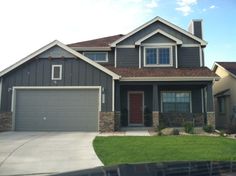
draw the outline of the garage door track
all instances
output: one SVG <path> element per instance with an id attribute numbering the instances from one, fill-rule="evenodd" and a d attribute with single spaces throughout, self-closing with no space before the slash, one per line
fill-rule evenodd
<path id="1" fill-rule="evenodd" d="M 95 137 L 98 133 L 76 132 L 4 132 L 0 134 L 0 175 L 44 175 L 48 175 L 52 174 L 84 169 L 102 166 L 101 162 L 96 155 L 93 149 L 92 142 Z"/>

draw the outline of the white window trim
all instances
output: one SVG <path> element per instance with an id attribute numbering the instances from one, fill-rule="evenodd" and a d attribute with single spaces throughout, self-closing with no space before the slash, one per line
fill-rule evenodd
<path id="1" fill-rule="evenodd" d="M 190 105 L 190 113 L 192 113 L 192 91 L 184 91 L 180 90 L 182 91 L 176 90 L 178 91 L 174 90 L 172 91 L 163 91 L 159 92 L 161 93 L 161 113 L 165 113 L 163 111 L 163 100 L 162 93 L 168 92 L 172 92 L 177 93 L 175 92 L 180 93 L 189 93 L 190 95 L 190 103 L 189 101 Z M 185 113 L 184 111 L 183 113 Z"/>
<path id="2" fill-rule="evenodd" d="M 172 46 L 165 46 L 161 45 L 151 46 L 151 45 L 147 47 L 144 47 L 144 59 L 143 57 L 144 61 L 144 67 L 169 67 L 173 66 L 173 57 Z M 169 57 L 170 64 L 158 64 L 158 60 L 157 59 L 157 64 L 146 64 L 146 49 L 148 48 L 157 48 L 155 49 L 164 48 L 169 48 L 170 54 L 169 53 L 170 59 Z M 158 58 L 158 53 L 157 56 Z"/>
<path id="3" fill-rule="evenodd" d="M 52 65 L 52 69 L 51 73 L 52 71 L 51 79 L 54 80 L 62 80 L 62 65 Z M 54 69 L 55 67 L 59 67 L 60 68 L 59 77 L 60 78 L 54 78 Z"/>
<path id="4" fill-rule="evenodd" d="M 105 56 L 106 57 L 104 61 L 95 61 L 93 60 L 94 62 L 97 62 L 97 63 L 107 63 L 108 62 L 108 52 L 86 51 L 86 52 L 83 52 L 83 54 L 84 56 L 87 57 L 87 56 L 85 56 L 86 53 L 105 53 L 106 56 Z M 90 58 L 89 59 L 90 59 Z M 92 59 L 91 60 L 92 60 Z"/>

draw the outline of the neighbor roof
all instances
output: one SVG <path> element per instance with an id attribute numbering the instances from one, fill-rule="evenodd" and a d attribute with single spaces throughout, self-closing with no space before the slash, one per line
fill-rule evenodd
<path id="1" fill-rule="evenodd" d="M 218 79 L 218 76 L 208 68 L 207 67 L 193 68 L 132 68 L 128 67 L 122 68 L 116 68 L 112 66 L 106 66 L 106 68 L 107 68 L 113 72 L 121 76 L 121 79 L 130 78 L 130 79 L 135 78 L 153 78 L 158 79 L 163 78 L 163 81 L 175 80 L 175 79 L 179 78 L 182 80 L 191 81 L 192 79 L 195 80 L 209 80 Z"/>
<path id="2" fill-rule="evenodd" d="M 110 44 L 124 36 L 123 34 L 117 34 L 119 35 L 115 35 L 101 38 L 85 41 L 69 44 L 67 45 L 70 47 L 110 47 Z"/>
<path id="3" fill-rule="evenodd" d="M 216 69 L 216 66 L 220 66 L 222 68 L 226 70 L 232 75 L 235 77 L 236 77 L 236 62 L 217 62 L 214 64 L 213 71 L 217 70 Z"/>

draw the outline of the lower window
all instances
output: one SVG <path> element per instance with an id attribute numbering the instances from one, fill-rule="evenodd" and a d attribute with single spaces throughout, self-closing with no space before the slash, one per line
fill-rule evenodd
<path id="1" fill-rule="evenodd" d="M 163 92 L 161 93 L 162 101 L 162 111 L 165 112 L 190 112 L 191 100 L 191 96 L 190 92 L 175 92 L 169 91 L 167 92 Z"/>

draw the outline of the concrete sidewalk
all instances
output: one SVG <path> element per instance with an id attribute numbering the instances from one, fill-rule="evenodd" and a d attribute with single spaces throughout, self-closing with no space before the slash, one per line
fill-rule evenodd
<path id="1" fill-rule="evenodd" d="M 152 128 L 144 127 L 123 127 L 125 128 L 121 128 L 120 131 L 112 132 L 105 133 L 101 133 L 97 136 L 151 136 L 151 133 L 150 132 Z"/>
<path id="2" fill-rule="evenodd" d="M 54 173 L 58 173 L 84 169 L 91 168 L 103 165 L 95 153 L 93 149 L 92 143 L 94 139 L 98 133 L 76 132 L 4 132 L 0 134 L 0 175 L 25 175 L 30 174 L 41 175 L 49 175 Z"/>

